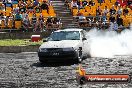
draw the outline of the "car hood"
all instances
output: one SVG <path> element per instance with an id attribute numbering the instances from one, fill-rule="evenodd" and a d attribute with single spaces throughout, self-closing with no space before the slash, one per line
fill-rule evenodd
<path id="1" fill-rule="evenodd" d="M 42 48 L 68 48 L 73 47 L 73 48 L 77 46 L 78 44 L 79 46 L 80 40 L 62 40 L 60 41 L 49 41 L 44 43 L 39 47 Z"/>

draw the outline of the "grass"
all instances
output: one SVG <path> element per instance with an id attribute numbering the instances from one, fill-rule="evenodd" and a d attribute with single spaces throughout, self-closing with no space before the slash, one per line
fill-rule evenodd
<path id="1" fill-rule="evenodd" d="M 31 42 L 31 39 L 2 39 L 4 40 L 0 40 L 0 46 L 22 46 L 35 45 L 40 45 L 44 42 L 41 41 L 37 42 Z"/>

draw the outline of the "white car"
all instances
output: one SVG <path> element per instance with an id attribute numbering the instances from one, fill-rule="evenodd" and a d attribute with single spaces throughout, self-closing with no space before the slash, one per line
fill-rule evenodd
<path id="1" fill-rule="evenodd" d="M 39 48 L 38 53 L 39 61 L 41 62 L 45 62 L 51 60 L 65 60 L 72 59 L 77 61 L 80 62 L 84 59 L 83 58 L 88 56 L 88 53 L 86 51 L 86 40 L 87 40 L 85 35 L 86 31 L 82 29 L 78 29 L 74 28 L 75 29 L 71 28 L 73 29 L 68 29 L 53 31 L 55 32 L 51 33 L 50 37 L 47 38 L 47 41 L 42 44 Z"/>

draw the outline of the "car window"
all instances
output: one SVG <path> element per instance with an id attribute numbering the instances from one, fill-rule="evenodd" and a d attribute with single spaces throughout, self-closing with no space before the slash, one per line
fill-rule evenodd
<path id="1" fill-rule="evenodd" d="M 78 40 L 80 35 L 79 32 L 68 32 L 66 36 L 66 39 L 71 40 Z"/>
<path id="2" fill-rule="evenodd" d="M 67 40 L 80 40 L 80 35 L 79 31 L 62 31 L 60 32 L 56 32 L 52 33 L 50 37 L 49 36 L 49 41 L 54 41 Z"/>

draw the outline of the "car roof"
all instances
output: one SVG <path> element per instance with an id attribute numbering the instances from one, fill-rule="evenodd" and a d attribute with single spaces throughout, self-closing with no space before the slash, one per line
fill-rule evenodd
<path id="1" fill-rule="evenodd" d="M 74 28 L 66 28 L 68 29 L 59 30 L 55 31 L 55 32 L 68 31 L 82 31 L 84 29 Z"/>

